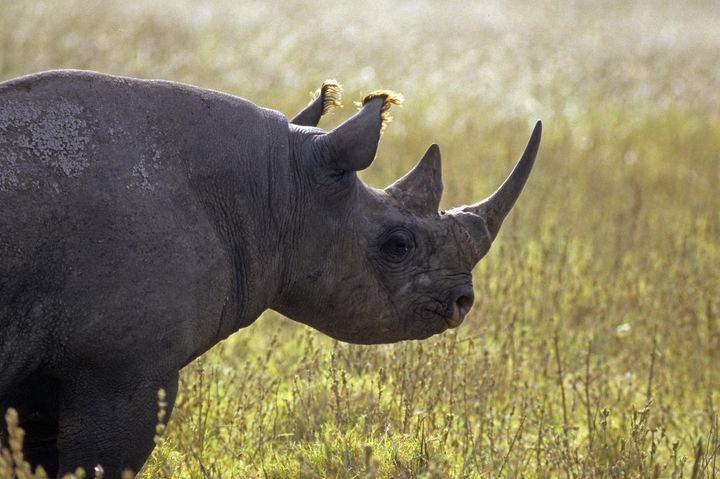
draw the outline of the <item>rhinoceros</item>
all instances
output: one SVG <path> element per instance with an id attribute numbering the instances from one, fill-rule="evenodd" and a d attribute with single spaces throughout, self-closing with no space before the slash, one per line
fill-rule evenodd
<path id="1" fill-rule="evenodd" d="M 179 370 L 230 334 L 251 324 L 269 308 L 341 341 L 370 344 L 425 338 L 460 325 L 473 304 L 472 268 L 486 254 L 530 174 L 540 142 L 542 124 L 538 121 L 522 156 L 502 187 L 479 203 L 438 212 L 442 190 L 440 149 L 434 143 L 410 172 L 383 190 L 367 186 L 355 174 L 371 165 L 395 94 L 380 90 L 366 96 L 358 112 L 329 132 L 315 126 L 336 100 L 337 85 L 328 81 L 314 100 L 289 122 L 283 114 L 227 94 L 168 81 L 134 79 L 85 71 L 65 70 L 39 73 L 0 83 L 0 410 L 16 408 L 26 434 L 24 454 L 33 466 L 42 465 L 51 477 L 101 464 L 107 477 L 118 477 L 124 469 L 139 470 L 154 447 L 158 390 L 164 389 L 170 409 L 176 396 Z"/>

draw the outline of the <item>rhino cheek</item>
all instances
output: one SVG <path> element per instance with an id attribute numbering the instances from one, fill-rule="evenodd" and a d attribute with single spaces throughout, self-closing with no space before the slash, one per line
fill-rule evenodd
<path id="1" fill-rule="evenodd" d="M 424 274 L 419 277 L 418 281 L 418 285 L 423 288 L 427 288 L 432 284 L 432 280 L 429 275 L 425 274 Z"/>
<path id="2" fill-rule="evenodd" d="M 405 282 L 401 287 L 398 292 L 399 297 L 400 296 L 404 296 L 408 294 L 412 287 L 412 284 L 409 282 Z"/>

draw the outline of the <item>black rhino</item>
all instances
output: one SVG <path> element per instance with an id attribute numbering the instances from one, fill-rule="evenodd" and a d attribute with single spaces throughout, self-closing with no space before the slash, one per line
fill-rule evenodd
<path id="1" fill-rule="evenodd" d="M 179 370 L 228 335 L 250 324 L 268 307 L 344 342 L 381 343 L 424 338 L 458 326 L 474 302 L 470 271 L 487 252 L 531 171 L 540 141 L 541 123 L 536 124 L 527 148 L 510 176 L 494 194 L 478 204 L 437 212 L 442 190 L 440 150 L 433 144 L 412 171 L 382 191 L 365 185 L 355 174 L 373 162 L 389 105 L 397 100 L 390 92 L 378 91 L 365 97 L 360 111 L 329 133 L 315 126 L 335 99 L 335 84 L 326 83 L 317 98 L 290 122 L 281 114 L 230 95 L 172 82 L 140 80 L 84 71 L 43 72 L 0 83 L 0 409 L 17 408 L 26 434 L 25 456 L 53 476 L 101 464 L 107 477 L 118 477 L 123 469 L 139 470 L 154 446 L 158 389 L 165 388 L 170 408 L 175 398 Z"/>

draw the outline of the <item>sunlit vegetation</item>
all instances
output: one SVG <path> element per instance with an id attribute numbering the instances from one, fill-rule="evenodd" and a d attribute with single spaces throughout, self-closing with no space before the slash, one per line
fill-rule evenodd
<path id="1" fill-rule="evenodd" d="M 385 186 L 409 169 L 432 141 L 440 144 L 444 157 L 445 207 L 477 201 L 495 189 L 519 154 L 536 118 L 544 119 L 544 137 L 535 171 L 488 257 L 474 270 L 477 303 L 461 329 L 426 341 L 367 347 L 341 344 L 270 312 L 183 370 L 180 394 L 167 429 L 141 475 L 148 478 L 258 477 L 267 478 L 719 477 L 720 473 L 720 39 L 720 5 L 716 2 L 531 2 L 300 2 L 192 2 L 0 1 L 0 80 L 51 68 L 83 68 L 133 76 L 171 79 L 233 93 L 293 116 L 325 78 L 337 78 L 345 87 L 345 106 L 320 124 L 329 128 L 355 111 L 352 102 L 371 90 L 390 87 L 407 98 L 384 133 L 376 163 L 361 176 L 372 185 Z M 0 477 L 11 477 L 13 455 L 8 451 L 0 460 Z"/>

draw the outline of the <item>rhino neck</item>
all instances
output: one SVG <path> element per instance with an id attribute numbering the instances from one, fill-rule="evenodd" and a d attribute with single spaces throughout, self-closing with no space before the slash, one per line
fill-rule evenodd
<path id="1" fill-rule="evenodd" d="M 282 184 L 285 195 L 282 201 L 281 220 L 276 222 L 278 232 L 277 269 L 278 288 L 274 290 L 274 294 L 266 306 L 287 316 L 286 312 L 281 308 L 277 307 L 292 290 L 294 284 L 304 275 L 299 258 L 303 253 L 302 247 L 305 236 L 306 218 L 310 186 L 304 180 L 307 176 L 308 165 L 304 164 L 302 157 L 298 155 L 305 137 L 305 128 L 289 123 L 287 127 L 287 143 L 288 150 L 284 163 L 280 168 L 284 177 L 278 184 Z"/>
<path id="2" fill-rule="evenodd" d="M 289 124 L 289 153 L 288 159 L 290 180 L 288 187 L 290 201 L 283 212 L 284 224 L 282 229 L 279 256 L 282 260 L 280 267 L 280 286 L 268 307 L 293 320 L 318 328 L 318 321 L 333 317 L 333 303 L 320 296 L 323 292 L 334 289 L 326 283 L 334 284 L 339 275 L 334 272 L 340 261 L 332 261 L 334 247 L 344 250 L 339 243 L 353 240 L 352 236 L 337 234 L 345 228 L 335 218 L 345 216 L 337 212 L 346 209 L 342 205 L 348 203 L 353 204 L 354 193 L 340 193 L 318 179 L 318 164 L 307 152 L 308 138 L 323 131 L 317 128 Z M 327 195 L 319 194 L 322 189 L 327 189 Z M 325 248 L 331 238 L 332 247 Z"/>
<path id="3" fill-rule="evenodd" d="M 203 165 L 191 168 L 191 181 L 225 247 L 228 259 L 228 282 L 222 315 L 215 334 L 208 347 L 239 329 L 250 325 L 267 309 L 281 289 L 286 256 L 285 235 L 290 228 L 288 212 L 294 197 L 288 162 L 288 124 L 284 116 L 277 112 L 252 106 L 231 122 L 233 131 L 221 131 L 205 132 L 204 147 L 216 150 L 213 154 L 200 155 L 196 161 Z M 208 136 L 216 137 L 224 145 L 218 151 Z M 192 171 L 203 171 L 202 175 L 194 176 Z"/>

